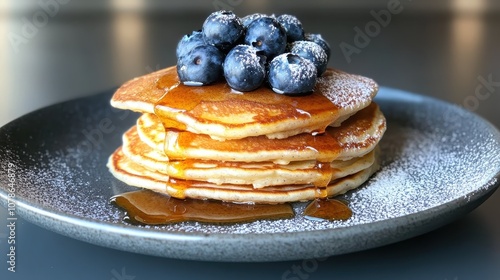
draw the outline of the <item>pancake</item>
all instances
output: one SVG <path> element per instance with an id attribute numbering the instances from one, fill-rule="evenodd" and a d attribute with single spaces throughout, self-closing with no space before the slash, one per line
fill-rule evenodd
<path id="1" fill-rule="evenodd" d="M 339 195 L 362 185 L 379 167 L 377 146 L 386 129 L 386 121 L 377 104 L 372 101 L 378 90 L 377 84 L 371 79 L 330 68 L 318 80 L 313 92 L 304 96 L 279 95 L 264 85 L 253 91 L 244 93 L 233 90 L 224 81 L 199 87 L 185 85 L 179 82 L 175 67 L 170 67 L 126 82 L 114 94 L 111 101 L 112 106 L 143 113 L 136 122 L 122 137 L 123 144 L 109 157 L 107 165 L 111 173 L 118 179 L 129 185 L 149 189 L 178 198 L 211 199 L 242 203 L 280 203 L 309 200 Z"/>
<path id="2" fill-rule="evenodd" d="M 226 184 L 251 185 L 255 189 L 272 186 L 276 186 L 296 184 L 312 184 L 319 187 L 323 187 L 329 184 L 333 180 L 341 178 L 360 171 L 372 165 L 374 161 L 374 153 L 371 153 L 361 158 L 357 158 L 349 161 L 335 161 L 331 163 L 318 163 L 314 161 L 296 162 L 286 165 L 278 165 L 270 163 L 245 163 L 241 164 L 217 162 L 198 162 L 193 160 L 172 162 L 168 166 L 167 174 L 172 178 L 204 181 L 221 185 Z"/>
<path id="3" fill-rule="evenodd" d="M 378 85 L 371 79 L 330 68 L 318 79 L 314 92 L 306 96 L 289 96 L 276 94 L 269 88 L 264 86 L 254 91 L 245 94 L 232 90 L 227 84 L 222 82 L 200 87 L 186 86 L 179 82 L 175 67 L 171 67 L 129 81 L 119 88 L 112 97 L 111 103 L 115 108 L 127 109 L 144 113 L 153 113 L 160 117 L 166 127 L 207 135 L 216 140 L 236 139 L 264 135 L 271 139 L 281 139 L 302 133 L 321 133 L 330 125 L 336 126 L 353 114 L 369 105 L 378 91 Z"/>
<path id="4" fill-rule="evenodd" d="M 296 184 L 312 184 L 323 188 L 333 180 L 358 172 L 372 165 L 375 160 L 374 151 L 362 157 L 344 161 L 340 160 L 324 163 L 313 161 L 295 161 L 285 165 L 276 164 L 271 162 L 230 162 L 194 159 L 177 161 L 171 161 L 163 154 L 156 151 L 141 141 L 134 126 L 124 134 L 122 152 L 132 161 L 150 170 L 165 174 L 172 178 L 187 180 L 204 181 L 219 185 L 228 184 L 251 185 L 255 188 L 261 188 L 269 186 L 274 186 Z"/>
<path id="5" fill-rule="evenodd" d="M 170 130 L 165 133 L 165 129 L 159 119 L 153 114 L 144 114 L 137 120 L 137 130 L 141 140 L 153 149 L 159 152 L 163 152 L 172 160 L 194 159 L 213 160 L 237 162 L 273 162 L 279 164 L 287 164 L 293 161 L 303 161 L 312 160 L 324 162 L 330 162 L 334 160 L 348 160 L 355 157 L 361 157 L 373 150 L 385 132 L 386 126 L 386 121 L 378 106 L 373 102 L 348 119 L 339 127 L 328 127 L 325 134 L 315 136 L 305 133 L 282 139 L 270 139 L 264 136 L 258 136 L 232 140 L 221 141 L 215 140 L 206 135 L 182 131 Z"/>
<path id="6" fill-rule="evenodd" d="M 169 159 L 162 150 L 156 150 L 147 145 L 146 143 L 142 142 L 137 132 L 136 126 L 134 126 L 122 135 L 122 140 L 123 144 L 122 147 L 123 153 L 133 161 L 151 170 L 156 171 L 167 174 L 168 166 L 170 163 Z"/>
<path id="7" fill-rule="evenodd" d="M 360 186 L 379 168 L 378 161 L 375 161 L 370 167 L 351 175 L 339 179 L 332 182 L 325 188 L 318 188 L 313 185 L 294 185 L 276 186 L 256 189 L 249 185 L 239 185 L 225 184 L 219 185 L 212 183 L 200 181 L 195 181 L 173 180 L 161 173 L 152 171 L 134 162 L 124 155 L 121 148 L 118 148 L 109 159 L 107 164 L 110 171 L 115 177 L 129 185 L 148 189 L 177 198 L 211 199 L 242 203 L 262 203 L 269 204 L 284 203 L 288 202 L 312 200 L 318 197 L 330 197 L 342 194 Z"/>
<path id="8" fill-rule="evenodd" d="M 137 131 L 141 141 L 148 145 L 151 148 L 159 152 L 166 153 L 165 146 L 166 136 L 165 129 L 162 123 L 156 115 L 149 113 L 144 113 L 137 119 L 136 126 Z M 171 133 L 183 133 L 185 132 L 179 131 L 171 131 Z M 197 135 L 187 132 L 191 135 L 195 136 Z M 202 136 L 206 138 L 208 136 Z M 224 143 L 219 141 L 217 142 Z"/>

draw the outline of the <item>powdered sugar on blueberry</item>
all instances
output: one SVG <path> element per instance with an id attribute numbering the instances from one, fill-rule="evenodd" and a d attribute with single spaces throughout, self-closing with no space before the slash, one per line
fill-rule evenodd
<path id="1" fill-rule="evenodd" d="M 312 62 L 299 56 L 290 53 L 286 53 L 278 56 L 272 60 L 269 66 L 268 80 L 274 92 L 281 94 L 301 94 L 311 92 L 314 88 L 316 84 L 316 77 L 317 75 L 316 68 Z"/>
<path id="2" fill-rule="evenodd" d="M 247 62 L 253 63 L 252 56 L 242 57 L 249 54 L 233 55 L 222 67 L 222 71 L 216 71 L 213 65 L 204 68 L 195 66 L 196 57 L 204 56 L 199 50 L 214 51 L 209 48 L 199 48 L 204 45 L 217 48 L 222 54 L 222 62 L 233 48 L 243 43 L 256 49 L 258 53 L 264 69 L 269 69 L 273 59 L 283 54 L 293 53 L 312 63 L 316 69 L 316 76 L 320 77 L 326 70 L 330 54 L 329 44 L 318 34 L 306 35 L 300 21 L 293 15 L 284 14 L 279 16 L 256 13 L 240 18 L 230 11 L 221 10 L 210 14 L 205 21 L 201 31 L 195 31 L 190 35 L 186 35 L 179 41 L 177 49 L 178 69 L 179 78 L 185 85 L 194 86 L 210 84 L 224 77 L 232 89 L 239 91 L 250 91 L 269 83 L 276 93 L 292 95 L 310 93 L 314 88 L 317 78 L 310 78 L 309 63 L 302 63 L 286 68 L 278 68 L 286 72 L 276 73 L 277 67 L 272 71 L 266 70 L 261 77 L 260 67 L 252 64 L 245 68 L 253 71 L 235 71 L 234 62 L 243 63 Z M 199 51 L 195 57 L 192 53 L 195 48 Z M 291 49 L 287 51 L 287 44 L 291 45 Z M 283 81 L 280 85 L 276 85 L 278 80 Z M 188 68 L 189 63 L 194 66 Z M 304 69 L 297 69 L 301 67 L 307 67 Z M 285 83 L 285 79 L 291 80 Z M 207 53 L 205 57 L 211 55 Z M 230 69 L 225 69 L 227 65 Z M 182 63 L 183 67 L 178 66 Z M 293 67 L 294 71 L 290 71 Z"/>

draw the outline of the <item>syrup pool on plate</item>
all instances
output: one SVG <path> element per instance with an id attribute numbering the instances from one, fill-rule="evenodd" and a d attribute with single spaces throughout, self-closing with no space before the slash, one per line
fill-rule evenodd
<path id="1" fill-rule="evenodd" d="M 126 211 L 125 220 L 131 223 L 136 224 L 159 225 L 189 221 L 193 221 L 207 223 L 224 224 L 250 222 L 265 219 L 286 219 L 293 218 L 295 215 L 292 205 L 288 203 L 282 204 L 239 204 L 212 200 L 180 199 L 175 198 L 148 190 L 139 190 L 120 194 L 112 197 L 111 202 Z M 310 202 L 303 213 L 306 218 L 312 218 L 318 220 L 344 220 L 349 218 L 353 213 L 345 203 L 335 199 L 317 199 Z"/>
<path id="2" fill-rule="evenodd" d="M 110 201 L 123 209 L 127 212 L 126 220 L 132 223 L 155 225 L 166 224 L 187 221 L 193 221 L 211 223 L 228 223 L 249 222 L 261 219 L 284 219 L 294 217 L 294 212 L 290 204 L 276 204 L 272 205 L 258 204 L 238 204 L 212 200 L 180 199 L 175 198 L 148 190 L 139 190 L 116 195 Z"/>

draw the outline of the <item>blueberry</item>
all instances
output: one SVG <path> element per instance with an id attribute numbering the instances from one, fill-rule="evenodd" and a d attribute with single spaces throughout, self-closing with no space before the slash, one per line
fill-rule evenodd
<path id="1" fill-rule="evenodd" d="M 261 54 L 256 48 L 248 45 L 237 45 L 228 53 L 224 61 L 223 66 L 224 77 L 231 88 L 240 91 L 250 91 L 259 87 L 265 79 L 265 65 L 266 57 Z"/>
<path id="2" fill-rule="evenodd" d="M 188 34 L 183 36 L 179 42 L 178 42 L 176 50 L 176 54 L 177 58 L 184 56 L 190 51 L 196 47 L 205 44 L 202 33 L 201 31 L 193 31 L 192 34 Z"/>
<path id="3" fill-rule="evenodd" d="M 304 31 L 301 22 L 295 16 L 286 14 L 285 14 L 278 16 L 276 19 L 284 28 L 286 32 L 287 36 L 287 41 L 290 42 L 302 40 L 304 40 Z"/>
<path id="4" fill-rule="evenodd" d="M 324 50 L 317 44 L 313 42 L 309 41 L 296 41 L 291 44 L 290 48 L 290 52 L 304 58 L 310 60 L 314 64 L 317 69 L 317 75 L 320 76 L 325 72 L 327 68 L 328 60 L 327 56 Z"/>
<path id="5" fill-rule="evenodd" d="M 229 51 L 239 40 L 244 34 L 244 28 L 240 18 L 236 16 L 233 12 L 229 11 L 218 11 L 213 13 L 208 16 L 203 24 L 202 31 L 204 39 L 207 44 L 212 45 L 220 49 L 225 52 Z"/>
<path id="6" fill-rule="evenodd" d="M 271 59 L 276 56 L 284 52 L 286 47 L 286 33 L 283 27 L 277 22 L 275 18 L 267 16 L 256 19 L 250 23 L 247 29 L 246 35 L 244 40 L 245 44 L 250 45 L 256 48 L 260 51 L 263 51 L 264 55 L 269 59 Z"/>
<path id="7" fill-rule="evenodd" d="M 315 43 L 322 47 L 325 52 L 329 61 L 330 58 L 331 52 L 331 50 L 330 46 L 326 40 L 322 38 L 321 34 L 306 33 L 304 37 L 305 37 L 305 40 L 314 42 Z"/>
<path id="8" fill-rule="evenodd" d="M 201 45 L 193 49 L 188 53 L 178 59 L 177 66 L 177 71 L 180 81 L 187 85 L 199 86 L 213 83 L 222 77 L 222 65 L 224 58 L 224 54 L 216 47 L 208 45 Z"/>
<path id="9" fill-rule="evenodd" d="M 289 53 L 284 53 L 274 58 L 269 65 L 268 81 L 274 92 L 281 94 L 285 94 L 298 95 L 310 92 L 314 89 L 317 78 L 317 72 L 316 68 L 312 62 L 297 55 Z"/>
<path id="10" fill-rule="evenodd" d="M 242 18 L 241 18 L 243 26 L 246 28 L 250 25 L 250 23 L 259 18 L 265 17 L 269 17 L 265 14 L 261 13 L 255 13 L 246 16 Z"/>

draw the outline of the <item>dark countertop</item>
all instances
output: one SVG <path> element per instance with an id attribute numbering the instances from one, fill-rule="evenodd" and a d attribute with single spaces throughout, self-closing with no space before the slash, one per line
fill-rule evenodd
<path id="1" fill-rule="evenodd" d="M 7 271 L 7 226 L 0 226 L 0 279 L 7 279 L 199 279 L 454 279 L 500 279 L 500 225 L 497 214 L 500 210 L 500 195 L 497 191 L 485 203 L 463 218 L 432 232 L 398 243 L 362 252 L 330 257 L 321 261 L 302 260 L 271 263 L 223 263 L 187 261 L 146 256 L 96 246 L 56 234 L 20 219 L 16 229 L 18 266 L 16 274 Z M 206 12 L 190 13 L 189 17 L 167 10 L 140 13 L 127 10 L 119 12 L 99 11 L 64 11 L 64 6 L 60 6 L 60 12 L 40 19 L 39 27 L 29 29 L 26 22 L 32 22 L 40 8 L 0 14 L 0 32 L 4 31 L 8 38 L 0 50 L 5 81 L 1 81 L 0 126 L 32 110 L 61 101 L 97 93 L 117 86 L 133 77 L 175 64 L 174 50 L 178 39 L 184 34 L 199 28 L 212 7 L 208 5 Z M 500 35 L 500 17 L 498 13 L 452 13 L 412 10 L 411 3 L 404 2 L 401 11 L 370 31 L 372 36 L 363 41 L 357 37 L 356 27 L 363 29 L 376 21 L 373 14 L 382 8 L 361 8 L 353 10 L 299 9 L 295 6 L 294 12 L 309 31 L 322 34 L 331 44 L 333 53 L 330 65 L 347 71 L 372 77 L 381 85 L 435 97 L 465 107 L 500 127 Z M 6 210 L 0 207 L 0 220 L 6 222 Z M 279 11 L 258 10 L 270 13 L 288 11 L 283 6 Z M 247 14 L 247 10 L 235 8 L 236 13 Z"/>

